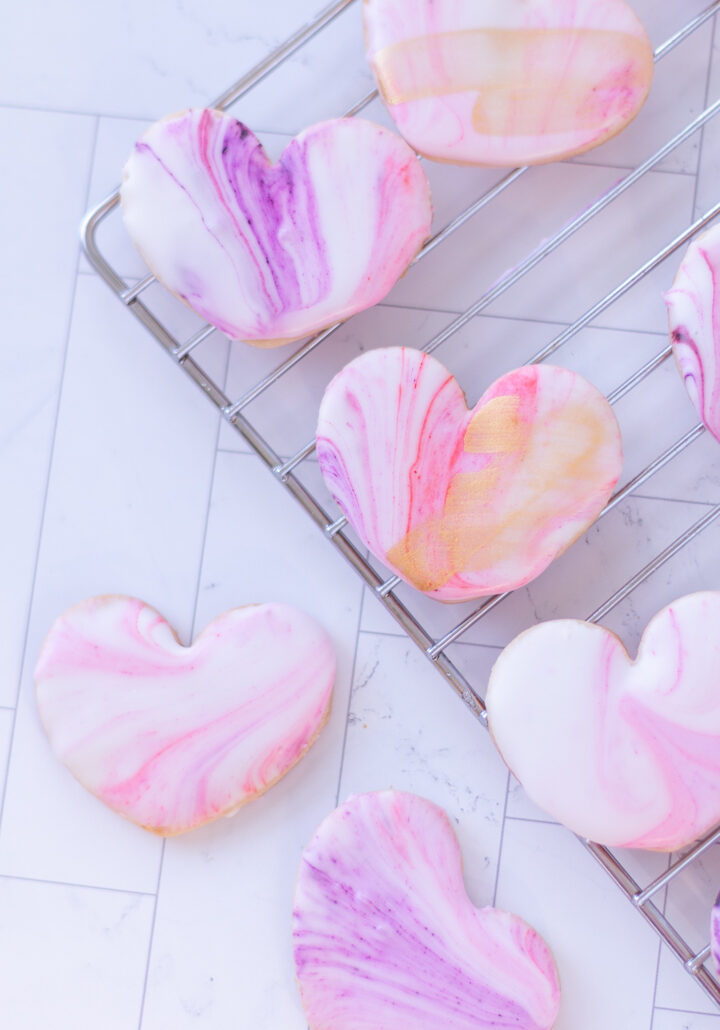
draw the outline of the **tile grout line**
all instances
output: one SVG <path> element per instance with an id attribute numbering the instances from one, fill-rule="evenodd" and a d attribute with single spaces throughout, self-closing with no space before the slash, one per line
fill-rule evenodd
<path id="1" fill-rule="evenodd" d="M 90 890 L 114 894 L 121 894 L 136 897 L 154 897 L 153 892 L 122 888 L 117 888 L 103 885 L 73 882 L 12 874 L 0 873 L 0 881 L 13 881 L 82 890 Z"/>
<path id="2" fill-rule="evenodd" d="M 660 501 L 678 504 L 687 504 L 692 505 L 710 510 L 714 507 L 716 502 L 710 501 L 704 501 L 687 498 L 672 497 L 640 493 L 633 493 L 631 496 L 636 499 L 655 501 Z"/>
<path id="3" fill-rule="evenodd" d="M 189 643 L 194 639 L 200 588 L 207 540 L 210 514 L 214 489 L 220 433 L 223 425 L 223 420 L 218 412 L 216 434 L 208 488 L 208 497 L 203 531 L 198 558 L 198 565 Z M 150 968 L 154 942 L 159 897 L 167 839 L 163 838 L 161 847 L 152 916 L 149 932 L 147 952 L 138 1019 L 138 1030 L 142 1030 L 146 1002 Z M 223 379 L 223 388 L 225 388 L 229 367 L 231 344 L 228 342 Z"/>
<path id="4" fill-rule="evenodd" d="M 506 813 L 506 820 L 514 821 L 533 824 L 547 826 L 562 826 L 562 824 L 556 820 L 548 819 L 544 819 L 537 817 L 520 816 Z"/>
<path id="5" fill-rule="evenodd" d="M 497 857 L 497 863 L 493 893 L 492 906 L 496 906 L 504 843 L 505 833 L 508 815 L 507 815 L 511 777 L 509 769 L 507 772 L 505 795 Z"/>
<path id="6" fill-rule="evenodd" d="M 649 1030 L 653 1030 L 655 1021 L 655 1016 L 657 1009 L 656 1002 L 659 983 L 660 966 L 662 955 L 663 943 L 661 939 L 658 943 L 658 951 L 657 955 L 655 977 L 653 989 L 651 1014 Z M 662 912 L 665 916 L 666 910 L 668 894 L 668 888 L 665 886 L 663 899 Z M 671 860 L 671 856 L 667 855 L 666 870 L 670 868 Z"/>
<path id="7" fill-rule="evenodd" d="M 396 633 L 389 631 L 383 631 L 372 629 L 364 629 L 360 628 L 359 633 L 364 635 L 385 637 L 395 639 L 400 639 L 407 640 L 407 636 L 401 629 Z M 500 651 L 504 649 L 506 645 L 496 644 L 486 644 L 481 642 L 460 640 L 453 645 L 488 649 L 486 650 Z"/>
<path id="8" fill-rule="evenodd" d="M 698 1010 L 686 1009 L 681 1009 L 669 1006 L 656 1006 L 657 1011 L 664 1012 L 678 1013 L 684 1015 L 696 1015 L 700 1016 L 720 1019 L 720 1012 L 703 1012 Z"/>
<path id="9" fill-rule="evenodd" d="M 38 530 L 35 558 L 30 583 L 30 587 L 23 638 L 20 654 L 17 688 L 8 744 L 8 752 L 4 772 L 4 782 L 0 798 L 0 832 L 1 832 L 5 804 L 10 776 L 10 767 L 17 721 L 17 712 L 26 660 L 30 626 L 35 598 L 40 555 L 44 531 L 48 497 L 56 446 L 57 430 L 60 415 L 71 333 L 78 288 L 78 272 L 82 250 L 78 241 L 75 269 L 75 274 L 66 325 L 65 340 L 58 382 L 56 406 L 52 424 L 52 430 Z M 93 130 L 89 152 L 83 205 L 83 209 L 87 208 L 96 153 L 99 129 L 99 117 L 95 117 Z"/>
<path id="10" fill-rule="evenodd" d="M 56 108 L 45 106 L 37 106 L 0 102 L 0 111 L 14 111 L 59 116 L 102 119 L 109 119 L 115 121 L 136 121 L 152 124 L 163 115 L 137 114 L 121 114 L 104 111 L 100 112 L 78 110 L 67 108 Z M 296 131 L 256 127 L 253 130 L 254 134 L 262 136 L 277 136 L 292 139 L 300 133 L 302 129 Z M 198 101 L 196 105 L 189 102 L 187 106 L 201 106 L 205 101 Z"/>
<path id="11" fill-rule="evenodd" d="M 365 584 L 361 582 L 360 591 L 360 603 L 357 622 L 355 646 L 350 676 L 350 682 L 343 737 L 338 773 L 337 786 L 335 798 L 335 809 L 338 806 L 341 786 L 344 772 L 344 766 L 348 737 L 349 721 L 355 683 L 355 678 L 361 633 L 361 629 L 366 591 Z"/>
<path id="12" fill-rule="evenodd" d="M 503 314 L 485 310 L 474 316 L 471 321 L 489 320 L 528 323 L 535 325 L 568 328 L 574 324 L 574 320 L 548 319 L 543 318 Z M 656 337 L 666 339 L 668 335 L 666 331 L 634 328 L 634 327 L 603 324 L 594 321 L 583 327 L 583 331 L 592 330 L 600 332 L 614 332 Z M 388 309 L 421 312 L 428 314 L 458 315 L 463 313 L 463 309 L 450 309 L 381 301 L 373 307 L 380 309 Z"/>
<path id="13" fill-rule="evenodd" d="M 587 167 L 623 171 L 632 171 L 638 165 L 610 164 L 580 160 L 567 160 L 559 163 L 572 167 Z M 653 171 L 671 175 L 691 177 L 696 173 L 690 171 L 686 171 L 682 169 L 664 168 L 656 166 Z"/>
<path id="14" fill-rule="evenodd" d="M 691 219 L 695 217 L 695 213 L 697 206 L 697 201 L 703 154 L 704 144 L 706 134 L 705 130 L 707 126 L 703 126 L 700 131 L 700 135 L 695 176 L 695 186 L 693 197 L 691 212 Z M 717 18 L 713 18 L 712 23 L 712 31 L 710 37 L 710 44 L 704 96 L 704 107 L 707 108 L 713 68 L 713 56 L 715 45 L 717 26 Z"/>
<path id="15" fill-rule="evenodd" d="M 141 1030 L 144 1015 L 150 966 L 157 915 L 158 902 L 167 838 L 163 838 L 161 844 L 157 878 L 155 887 L 153 908 L 148 938 L 148 943 L 146 959 L 140 1003 L 138 1022 L 138 1030 Z"/>

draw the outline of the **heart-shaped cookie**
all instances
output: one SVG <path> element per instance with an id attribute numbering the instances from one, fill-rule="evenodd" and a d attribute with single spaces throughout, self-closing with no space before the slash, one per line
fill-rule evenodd
<path id="1" fill-rule="evenodd" d="M 317 434 L 317 450 L 322 474 L 337 503 L 367 547 L 407 582 L 442 601 L 462 601 L 520 587 L 535 577 L 589 527 L 605 505 L 621 472 L 622 452 L 618 422 L 603 395 L 583 378 L 563 368 L 528 365 L 495 381 L 470 412 L 458 382 L 436 359 L 406 347 L 369 351 L 346 366 L 328 386 L 321 405 Z"/>
<path id="2" fill-rule="evenodd" d="M 573 620 L 550 621 L 523 632 L 505 649 L 493 668 L 487 698 L 490 730 L 504 759 L 535 803 L 575 832 L 605 845 L 673 851 L 693 841 L 720 821 L 720 593 L 706 592 L 685 596 L 658 613 L 647 626 L 634 662 L 619 639 L 603 627 Z"/>
<path id="3" fill-rule="evenodd" d="M 288 145 L 277 163 L 272 165 L 256 136 L 234 118 L 213 109 L 192 109 L 157 122 L 140 138 L 125 167 L 121 195 L 123 216 L 128 232 L 147 264 L 160 281 L 201 316 L 232 337 L 268 347 L 309 335 L 372 305 L 384 297 L 407 268 L 429 233 L 433 213 L 428 182 L 417 158 L 404 141 L 391 131 L 361 119 L 337 119 L 306 129 Z"/>
<path id="4" fill-rule="evenodd" d="M 353 796 L 325 820 L 303 854 L 295 894 L 293 918 L 293 948 L 302 1001 L 311 1030 L 478 1030 L 511 1026 L 517 1030 L 546 1030 L 555 1023 L 561 993 L 552 954 L 540 936 L 519 917 L 491 908 L 474 908 L 464 889 L 459 845 L 446 814 L 434 804 L 409 793 L 389 791 Z"/>
<path id="5" fill-rule="evenodd" d="M 364 0 L 364 17 L 368 56 L 382 95 L 400 131 L 417 151 L 434 159 L 462 163 L 503 166 L 533 164 L 560 159 L 589 150 L 617 134 L 633 119 L 647 98 L 653 75 L 653 51 L 645 30 L 625 0 L 401 0 Z"/>
<path id="6" fill-rule="evenodd" d="M 231 610 L 211 622 L 190 647 L 182 646 L 165 618 L 140 600 L 121 596 L 91 598 L 68 610 L 55 622 L 41 650 L 34 675 L 39 716 L 55 752 L 80 783 L 112 809 L 148 830 L 166 836 L 179 834 L 234 811 L 272 786 L 307 752 L 328 718 L 335 672 L 334 650 L 325 631 L 307 615 L 284 604 L 267 604 Z"/>
<path id="7" fill-rule="evenodd" d="M 717 317 L 720 306 L 720 224 L 702 235 L 691 244 L 680 266 L 671 290 L 664 296 L 668 309 L 672 348 L 689 395 L 701 419 L 716 439 L 720 440 L 720 322 Z"/>

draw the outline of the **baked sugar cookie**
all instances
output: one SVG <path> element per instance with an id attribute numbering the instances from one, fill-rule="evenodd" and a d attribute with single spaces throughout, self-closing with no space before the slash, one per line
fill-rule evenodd
<path id="1" fill-rule="evenodd" d="M 672 345 L 675 357 L 689 395 L 701 419 L 716 439 L 720 440 L 720 323 L 717 318 L 720 301 L 720 224 L 702 235 L 691 244 L 680 266 L 671 290 L 665 296 L 668 309 Z"/>
<path id="2" fill-rule="evenodd" d="M 487 698 L 489 727 L 503 758 L 536 804 L 581 836 L 609 846 L 673 851 L 699 838 L 720 821 L 720 592 L 705 592 L 685 596 L 662 610 L 647 626 L 634 662 L 619 639 L 604 628 L 580 621 L 562 620 L 543 623 L 522 633 L 505 649 L 492 670 Z"/>
<path id="3" fill-rule="evenodd" d="M 635 116 L 647 98 L 654 71 L 652 46 L 642 25 L 625 0 L 364 0 L 364 18 L 368 57 L 383 98 L 399 130 L 417 151 L 435 160 L 494 166 L 528 165 L 557 160 L 585 152 L 619 133 Z"/>
<path id="4" fill-rule="evenodd" d="M 306 614 L 284 604 L 267 604 L 231 610 L 209 624 L 190 647 L 181 646 L 173 629 L 159 613 L 141 601 L 123 595 L 91 598 L 66 611 L 54 624 L 41 650 L 35 672 L 37 704 L 41 720 L 55 753 L 84 787 L 115 811 L 150 831 L 166 836 L 179 834 L 233 812 L 274 785 L 310 748 L 329 716 L 335 669 L 334 651 L 326 632 Z"/>
<path id="5" fill-rule="evenodd" d="M 153 124 L 135 146 L 124 170 L 121 198 L 124 221 L 133 241 L 156 278 L 200 315 L 231 337 L 266 347 L 307 336 L 380 301 L 401 277 L 429 234 L 432 210 L 428 181 L 412 149 L 393 132 L 362 119 L 337 119 L 310 127 L 292 141 L 274 165 L 249 129 L 227 114 L 211 109 L 192 109 Z"/>
<path id="6" fill-rule="evenodd" d="M 551 952 L 539 935 L 517 916 L 491 908 L 475 908 L 465 893 L 458 840 L 443 810 L 416 795 L 393 791 L 353 796 L 323 822 L 304 853 L 296 887 L 293 918 L 293 948 L 302 1001 L 311 1030 L 481 1030 L 508 1026 L 521 1030 L 550 1030 L 557 1016 L 561 992 Z"/>
<path id="7" fill-rule="evenodd" d="M 364 544 L 406 582 L 442 601 L 464 601 L 519 587 L 539 575 L 591 525 L 604 507 L 621 472 L 622 452 L 619 427 L 610 406 L 597 389 L 572 371 L 547 365 L 522 367 L 494 382 L 470 412 L 458 382 L 435 358 L 408 348 L 370 350 L 346 366 L 328 386 L 321 405 L 317 433 L 317 451 L 322 474 L 333 496 Z"/>

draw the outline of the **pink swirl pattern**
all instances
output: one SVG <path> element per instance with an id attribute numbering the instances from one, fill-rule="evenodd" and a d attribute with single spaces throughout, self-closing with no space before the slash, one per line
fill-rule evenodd
<path id="1" fill-rule="evenodd" d="M 536 577 L 589 527 L 605 505 L 621 472 L 622 452 L 618 422 L 604 397 L 582 377 L 562 368 L 534 365 L 510 372 L 492 385 L 470 412 L 458 382 L 436 359 L 406 347 L 369 351 L 346 366 L 328 386 L 321 405 L 317 431 L 317 450 L 321 471 L 334 498 L 366 546 L 404 580 L 441 601 L 463 601 L 517 588 Z"/>
<path id="2" fill-rule="evenodd" d="M 676 361 L 691 400 L 703 422 L 716 439 L 720 440 L 720 224 L 702 235 L 690 246 L 681 264 L 671 289 L 665 296 L 669 317 L 671 340 Z"/>
<path id="3" fill-rule="evenodd" d="M 294 957 L 303 1005 L 311 1030 L 478 1030 L 513 1027 L 517 1030 L 548 1030 L 554 1023 L 559 1009 L 560 989 L 552 954 L 540 936 L 517 916 L 491 908 L 475 909 L 464 891 L 459 844 L 445 813 L 435 805 L 412 794 L 388 791 L 353 796 L 323 822 L 303 855 L 296 888 L 293 918 Z"/>
<path id="4" fill-rule="evenodd" d="M 617 134 L 635 117 L 648 95 L 654 71 L 652 47 L 643 26 L 625 0 L 364 0 L 364 18 L 368 57 L 381 93 L 399 130 L 416 150 L 434 159 L 462 163 L 505 166 L 535 164 L 586 152 Z"/>
<path id="5" fill-rule="evenodd" d="M 673 851 L 695 841 L 720 820 L 720 592 L 705 592 L 685 596 L 661 611 L 649 622 L 634 662 L 617 636 L 596 625 L 566 619 L 544 623 L 522 633 L 506 649 L 493 667 L 487 698 L 490 731 L 504 759 L 530 796 L 541 808 L 581 836 L 609 846 Z"/>
<path id="6" fill-rule="evenodd" d="M 84 787 L 115 811 L 143 827 L 164 836 L 179 834 L 232 812 L 277 782 L 308 750 L 328 718 L 335 672 L 333 647 L 325 631 L 302 612 L 283 604 L 268 604 L 232 610 L 211 622 L 190 647 L 182 646 L 164 617 L 140 600 L 121 596 L 90 598 L 65 612 L 54 624 L 40 652 L 35 672 L 37 704 L 41 720 L 55 753 Z"/>
<path id="7" fill-rule="evenodd" d="M 134 243 L 157 278 L 201 316 L 233 338 L 269 347 L 309 335 L 380 301 L 403 274 L 429 234 L 432 216 L 429 184 L 417 158 L 404 141 L 391 131 L 361 119 L 338 119 L 312 126 L 290 142 L 277 163 L 272 165 L 259 141 L 243 124 L 215 109 L 192 109 L 155 123 L 135 146 L 124 170 L 121 198 L 124 221 Z"/>
<path id="8" fill-rule="evenodd" d="M 712 910 L 711 921 L 711 953 L 716 973 L 720 976 L 720 896 L 719 896 Z"/>

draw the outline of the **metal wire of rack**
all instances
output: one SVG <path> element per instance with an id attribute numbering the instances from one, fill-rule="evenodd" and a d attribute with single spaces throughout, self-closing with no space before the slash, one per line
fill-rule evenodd
<path id="1" fill-rule="evenodd" d="M 508 593 L 491 597 L 437 640 L 395 593 L 401 579 L 393 575 L 381 577 L 350 537 L 346 518 L 331 516 L 295 472 L 314 453 L 314 441 L 309 441 L 285 461 L 242 412 L 338 330 L 340 322 L 309 339 L 238 397 L 228 397 L 192 354 L 216 329 L 207 324 L 186 340 L 179 340 L 140 297 L 157 280 L 151 275 L 130 283 L 104 257 L 97 239 L 98 228 L 119 206 L 119 191 L 115 191 L 86 215 L 81 228 L 82 244 L 92 265 L 128 309 L 147 328 L 182 370 L 203 390 L 225 419 L 246 441 L 376 595 L 380 603 L 433 664 L 474 715 L 485 725 L 487 716 L 480 691 L 458 669 L 446 651 L 507 598 Z M 694 949 L 664 913 L 658 899 L 671 882 L 700 859 L 720 838 L 720 826 L 671 863 L 663 874 L 643 887 L 611 850 L 586 840 L 581 841 L 712 1000 L 720 1007 L 720 980 L 709 964 L 710 946 Z M 426 352 L 435 351 L 719 113 L 719 98 L 650 156 L 511 269 L 423 347 Z M 528 363 L 539 363 L 550 357 L 720 214 L 718 202 L 532 356 Z M 231 107 L 359 0 L 336 0 L 229 88 L 211 106 L 222 109 Z M 599 622 L 653 574 L 720 517 L 720 504 L 716 504 L 587 616 L 588 621 Z M 512 170 L 444 226 L 425 245 L 414 261 L 421 261 L 530 170 L 525 167 Z M 602 518 L 705 434 L 704 425 L 696 424 L 617 491 L 598 518 Z M 720 0 L 716 0 L 656 49 L 655 60 L 660 61 L 720 11 Z M 668 345 L 607 395 L 610 404 L 616 404 L 672 356 Z M 344 114 L 354 117 L 379 95 L 372 89 Z"/>

